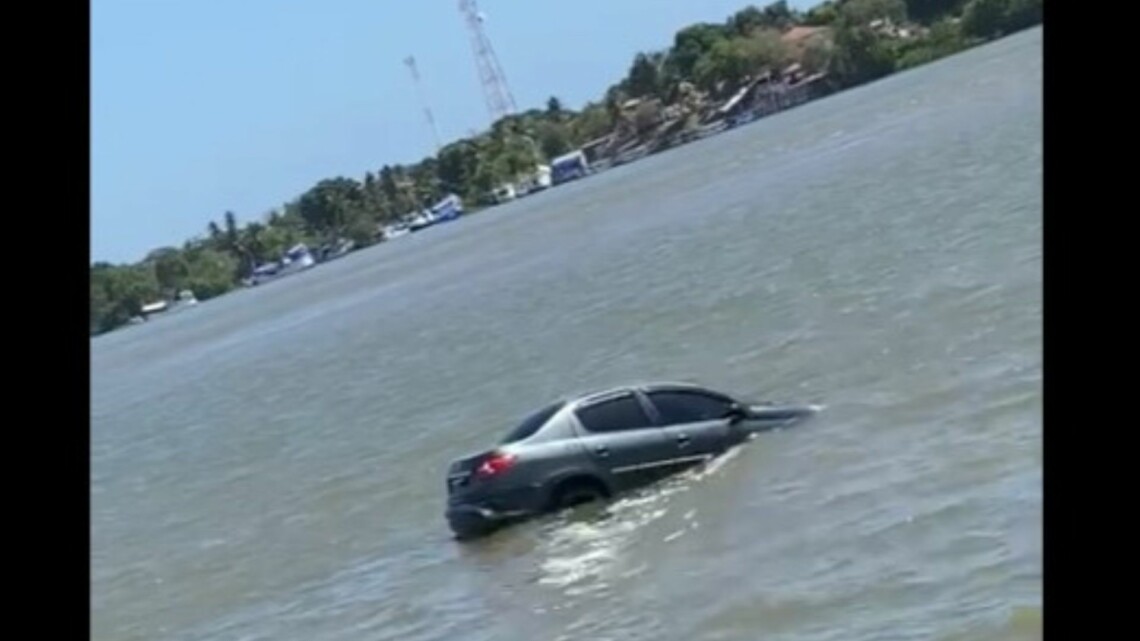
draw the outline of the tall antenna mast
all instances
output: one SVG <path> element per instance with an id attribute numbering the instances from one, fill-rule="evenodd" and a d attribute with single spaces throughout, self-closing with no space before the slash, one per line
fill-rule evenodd
<path id="1" fill-rule="evenodd" d="M 404 59 L 404 64 L 407 65 L 411 73 L 417 96 L 421 103 L 427 121 L 432 133 L 435 151 L 438 153 L 441 147 L 440 136 L 433 114 L 422 90 L 418 68 L 414 56 L 409 56 Z"/>
<path id="2" fill-rule="evenodd" d="M 492 123 L 505 116 L 513 114 L 517 109 L 499 61 L 483 29 L 484 15 L 479 11 L 475 0 L 459 0 L 459 9 L 464 14 L 469 31 L 479 79 Z"/>

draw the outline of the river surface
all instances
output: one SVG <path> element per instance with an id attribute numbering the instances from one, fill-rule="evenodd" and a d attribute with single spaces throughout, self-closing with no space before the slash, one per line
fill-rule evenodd
<path id="1" fill-rule="evenodd" d="M 1035 29 L 940 62 L 768 118 L 731 132 L 348 256 L 339 261 L 92 341 L 92 638 L 96 641 L 673 640 L 1002 640 L 1040 637 L 1042 610 L 1042 34 Z M 590 512 L 541 519 L 468 546 L 452 541 L 442 518 L 447 461 L 496 440 L 521 416 L 563 393 L 656 378 L 699 382 L 757 399 L 824 403 L 827 411 L 801 427 L 761 436 L 713 465 Z"/>

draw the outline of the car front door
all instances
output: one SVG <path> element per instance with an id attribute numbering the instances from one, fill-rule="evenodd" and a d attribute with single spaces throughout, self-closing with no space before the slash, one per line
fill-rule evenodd
<path id="1" fill-rule="evenodd" d="M 723 452 L 734 443 L 728 414 L 733 404 L 732 400 L 719 395 L 696 390 L 656 390 L 646 394 L 661 427 L 674 449 L 673 455 L 677 466 L 683 467 L 706 460 Z"/>
<path id="2" fill-rule="evenodd" d="M 641 400 L 632 391 L 625 391 L 589 401 L 576 408 L 575 415 L 580 426 L 579 440 L 595 463 L 605 472 L 615 489 L 627 489 L 651 482 L 661 477 L 675 451 L 675 446 L 648 414 Z"/>

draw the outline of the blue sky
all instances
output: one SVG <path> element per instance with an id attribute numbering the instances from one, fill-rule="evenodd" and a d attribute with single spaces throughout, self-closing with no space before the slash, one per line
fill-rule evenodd
<path id="1" fill-rule="evenodd" d="M 455 0 L 92 0 L 91 194 L 92 260 L 136 261 L 155 247 L 180 244 L 232 209 L 241 223 L 261 217 L 327 176 L 344 175 L 359 178 L 385 164 L 416 162 L 432 152 L 432 140 L 403 59 L 414 55 L 444 143 L 490 124 L 476 76 L 468 36 Z M 719 21 L 748 4 L 747 0 L 580 0 L 554 3 L 531 0 L 481 0 L 486 26 L 520 110 L 543 105 L 552 94 L 576 109 L 624 75 L 635 52 L 666 47 L 677 29 L 695 21 Z M 811 0 L 793 0 L 788 4 L 802 9 L 817 3 Z"/>

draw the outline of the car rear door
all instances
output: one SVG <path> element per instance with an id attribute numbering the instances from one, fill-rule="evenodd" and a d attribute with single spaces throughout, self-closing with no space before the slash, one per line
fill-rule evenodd
<path id="1" fill-rule="evenodd" d="M 683 466 L 704 460 L 721 453 L 733 442 L 730 421 L 726 416 L 732 406 L 732 399 L 700 390 L 671 389 L 650 391 L 646 395 L 657 420 L 671 445 L 677 465 Z"/>
<path id="2" fill-rule="evenodd" d="M 650 416 L 640 398 L 631 391 L 624 391 L 583 402 L 573 411 L 578 423 L 579 440 L 597 466 L 605 472 L 615 489 L 628 489 L 660 478 L 674 454 L 676 448 Z"/>

